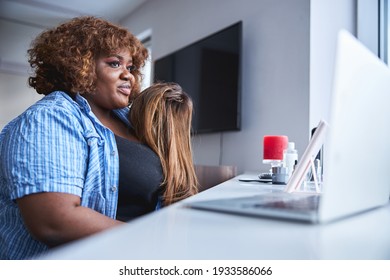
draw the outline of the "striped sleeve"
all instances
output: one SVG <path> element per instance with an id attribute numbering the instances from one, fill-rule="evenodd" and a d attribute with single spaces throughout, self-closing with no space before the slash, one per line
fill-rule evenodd
<path id="1" fill-rule="evenodd" d="M 83 136 L 82 129 L 77 119 L 64 109 L 55 107 L 42 107 L 37 110 L 31 111 L 24 115 L 22 119 L 9 135 L 4 159 L 7 164 L 5 168 L 7 178 L 10 178 L 11 194 L 11 198 L 14 199 L 33 193 L 44 192 L 63 192 L 77 195 L 81 195 L 86 169 L 86 163 L 85 159 L 88 152 L 88 146 Z"/>

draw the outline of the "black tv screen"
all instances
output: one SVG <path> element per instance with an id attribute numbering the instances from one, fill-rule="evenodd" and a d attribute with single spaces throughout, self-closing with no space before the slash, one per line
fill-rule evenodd
<path id="1" fill-rule="evenodd" d="M 154 82 L 176 82 L 192 97 L 194 105 L 194 112 L 192 126 L 193 133 L 201 133 L 240 130 L 240 124 L 241 112 L 240 108 L 241 86 L 241 55 L 242 23 L 241 21 L 198 41 L 159 59 L 154 62 Z"/>

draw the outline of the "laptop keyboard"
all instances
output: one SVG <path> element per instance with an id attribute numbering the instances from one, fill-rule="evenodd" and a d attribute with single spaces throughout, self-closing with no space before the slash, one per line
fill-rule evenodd
<path id="1" fill-rule="evenodd" d="M 320 195 L 313 195 L 311 196 L 307 196 L 294 199 L 279 200 L 271 201 L 262 201 L 264 202 L 254 204 L 253 207 L 258 208 L 268 208 L 288 210 L 304 211 L 311 210 L 316 210 L 318 207 Z"/>

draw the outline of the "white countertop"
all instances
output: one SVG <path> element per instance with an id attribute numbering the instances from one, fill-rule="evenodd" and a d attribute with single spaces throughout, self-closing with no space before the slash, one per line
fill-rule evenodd
<path id="1" fill-rule="evenodd" d="M 241 175 L 226 182 L 181 202 L 135 220 L 127 224 L 66 245 L 52 250 L 43 259 L 110 259 L 145 260 L 160 259 L 169 260 L 238 259 L 246 260 L 263 259 L 275 260 L 284 259 L 331 259 L 335 260 L 344 259 L 390 259 L 390 205 L 331 223 L 314 225 L 294 222 L 241 216 L 191 209 L 183 207 L 183 203 L 198 200 L 245 196 L 249 196 L 283 187 L 254 182 L 240 182 L 237 178 L 250 176 L 246 175 Z"/>

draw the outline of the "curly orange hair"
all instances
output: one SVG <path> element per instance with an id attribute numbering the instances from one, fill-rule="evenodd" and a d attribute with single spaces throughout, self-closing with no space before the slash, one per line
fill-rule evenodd
<path id="1" fill-rule="evenodd" d="M 130 51 L 136 71 L 132 72 L 136 81 L 131 95 L 136 96 L 140 90 L 140 83 L 142 79 L 140 68 L 144 67 L 145 61 L 148 57 L 148 51 L 137 38 L 126 29 L 102 19 L 90 16 L 75 18 L 56 27 L 43 32 L 32 42 L 31 47 L 28 51 L 30 65 L 34 71 L 35 76 L 29 76 L 29 85 L 34 88 L 40 94 L 46 95 L 56 90 L 61 90 L 73 95 L 77 93 L 83 94 L 96 92 L 96 84 L 95 61 L 99 56 L 109 55 L 116 51 L 126 49 Z"/>

